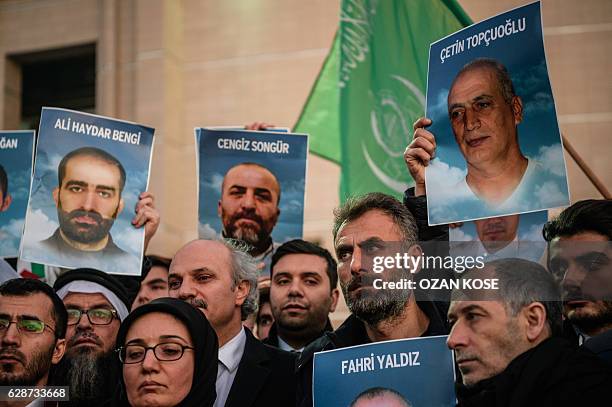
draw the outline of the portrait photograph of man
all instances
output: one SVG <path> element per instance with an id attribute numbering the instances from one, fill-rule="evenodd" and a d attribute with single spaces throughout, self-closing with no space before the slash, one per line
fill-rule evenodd
<path id="1" fill-rule="evenodd" d="M 117 139 L 112 143 L 113 125 L 115 131 L 120 126 L 136 126 L 93 116 L 99 123 L 89 125 L 98 127 L 97 134 L 111 134 L 111 140 L 92 136 L 95 131 L 89 126 L 90 134 L 79 132 L 86 129 L 60 120 L 70 118 L 72 123 L 84 121 L 92 116 L 58 109 L 44 110 L 48 115 L 42 118 L 35 173 L 22 250 L 22 257 L 34 261 L 68 268 L 87 267 L 122 274 L 140 270 L 144 236 L 141 229 L 134 228 L 131 223 L 139 194 L 146 190 L 152 135 L 147 141 L 141 136 L 140 145 L 121 142 Z"/>
<path id="2" fill-rule="evenodd" d="M 0 131 L 0 258 L 17 257 L 24 223 L 31 179 L 33 157 L 34 131 Z"/>
<path id="3" fill-rule="evenodd" d="M 537 262 L 542 258 L 546 245 L 542 235 L 542 229 L 548 218 L 546 210 L 518 215 L 511 215 L 481 219 L 474 221 L 451 225 L 449 232 L 450 250 L 452 256 L 483 256 L 486 261 L 504 258 L 521 258 Z"/>
<path id="4" fill-rule="evenodd" d="M 426 115 L 433 123 L 424 129 L 435 139 L 435 155 L 426 173 L 430 224 L 440 224 L 530 212 L 566 205 L 570 202 L 561 140 L 543 46 L 539 4 L 531 4 L 468 27 L 433 44 L 430 51 Z M 506 35 L 506 20 L 511 22 Z"/>
<path id="5" fill-rule="evenodd" d="M 253 131 L 196 129 L 199 156 L 199 232 L 201 238 L 225 237 L 245 241 L 249 246 L 251 255 L 263 263 L 262 274 L 269 274 L 268 268 L 274 248 L 285 241 L 302 236 L 304 206 L 304 194 L 307 142 L 307 136 L 286 133 Z"/>

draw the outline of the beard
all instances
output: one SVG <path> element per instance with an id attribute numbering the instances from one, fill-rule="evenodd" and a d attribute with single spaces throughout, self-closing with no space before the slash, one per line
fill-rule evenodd
<path id="1" fill-rule="evenodd" d="M 52 356 L 54 349 L 54 345 L 50 345 L 49 349 L 45 349 L 33 354 L 29 362 L 23 353 L 16 349 L 12 348 L 4 348 L 0 350 L 0 355 L 13 357 L 21 360 L 25 367 L 21 374 L 15 372 L 16 364 L 0 364 L 0 386 L 34 386 L 48 373 L 51 367 Z"/>
<path id="2" fill-rule="evenodd" d="M 242 241 L 243 241 L 255 248 L 258 251 L 264 249 L 269 245 L 270 233 L 266 228 L 263 219 L 253 211 L 240 211 L 231 216 L 224 227 L 224 236 Z M 250 224 L 244 224 L 240 225 L 236 224 L 242 219 L 247 219 L 255 222 L 258 226 Z M 226 217 L 225 210 L 222 213 L 222 219 Z"/>
<path id="3" fill-rule="evenodd" d="M 351 278 L 347 283 L 340 284 L 349 310 L 360 319 L 371 325 L 375 325 L 386 319 L 392 319 L 401 315 L 407 303 L 411 296 L 411 290 L 385 289 L 373 289 L 373 280 L 383 277 L 379 274 L 366 273 L 362 273 Z M 383 278 L 384 281 L 400 281 L 406 274 L 398 271 L 392 271 L 388 278 Z M 362 290 L 356 293 L 354 291 L 363 286 Z"/>
<path id="4" fill-rule="evenodd" d="M 107 219 L 103 218 L 99 213 L 94 211 L 76 210 L 69 212 L 64 211 L 59 204 L 58 209 L 58 218 L 60 229 L 66 237 L 74 241 L 85 244 L 99 242 L 107 236 L 113 224 L 117 214 L 117 210 L 111 218 Z M 86 216 L 96 221 L 95 224 L 77 223 L 75 218 Z"/>
<path id="5" fill-rule="evenodd" d="M 70 401 L 65 405 L 74 406 L 91 406 L 100 404 L 112 396 L 109 392 L 109 385 L 111 385 L 114 375 L 112 371 L 113 367 L 113 352 L 102 353 L 87 347 L 80 347 L 67 352 L 54 370 L 52 384 L 58 386 L 69 386 Z"/>
<path id="6" fill-rule="evenodd" d="M 581 312 L 581 310 L 569 311 L 567 316 L 569 321 L 581 331 L 587 333 L 600 330 L 603 327 L 612 325 L 612 301 L 593 301 L 592 303 L 596 308 L 595 312 Z"/>

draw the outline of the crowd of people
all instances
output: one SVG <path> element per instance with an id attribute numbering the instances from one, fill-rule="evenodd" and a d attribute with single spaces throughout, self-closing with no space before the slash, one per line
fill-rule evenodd
<path id="1" fill-rule="evenodd" d="M 423 118 L 416 121 L 414 139 L 405 151 L 405 161 L 416 185 L 406 191 L 403 202 L 378 191 L 350 198 L 334 212 L 333 237 L 335 256 L 312 242 L 297 239 L 273 246 L 269 234 L 276 221 L 280 191 L 269 173 L 261 177 L 266 186 L 246 185 L 231 170 L 224 179 L 223 194 L 232 198 L 219 203 L 219 213 L 224 222 L 224 239 L 189 241 L 169 259 L 147 257 L 138 282 L 84 267 L 63 272 L 51 286 L 35 279 L 10 279 L 0 286 L 0 386 L 68 386 L 70 400 L 59 404 L 79 406 L 312 406 L 313 358 L 315 352 L 395 339 L 448 335 L 447 346 L 456 354 L 458 406 L 596 406 L 610 404 L 612 391 L 612 200 L 578 201 L 544 226 L 543 235 L 549 245 L 545 265 L 517 258 L 495 259 L 481 269 L 455 273 L 451 270 L 423 269 L 415 275 L 467 280 L 477 273 L 499 279 L 499 289 L 493 295 L 453 289 L 445 301 L 411 290 L 378 290 L 373 287 L 374 277 L 395 282 L 405 276 L 400 268 L 374 274 L 369 258 L 388 243 L 397 243 L 412 256 L 419 256 L 421 240 L 438 242 L 440 251 L 448 247 L 448 226 L 428 226 L 424 172 L 436 152 L 435 136 L 425 129 L 430 122 Z M 471 132 L 480 128 L 479 115 L 486 109 L 507 109 L 494 114 L 516 116 L 517 101 L 501 99 L 477 108 L 467 103 L 452 126 L 462 127 L 467 151 L 478 147 L 469 141 Z M 150 193 L 142 194 L 134 224 L 145 227 L 147 243 L 160 221 Z M 358 396 L 352 405 L 383 405 L 385 400 L 410 405 L 392 390 L 378 389 Z M 335 330 L 328 319 L 337 305 L 341 290 L 351 315 Z M 43 400 L 19 400 L 7 405 L 43 405 Z M 488 155 L 469 152 L 474 162 Z M 262 278 L 262 268 L 269 264 L 269 278 Z M 468 171 L 467 185 L 477 179 Z"/>

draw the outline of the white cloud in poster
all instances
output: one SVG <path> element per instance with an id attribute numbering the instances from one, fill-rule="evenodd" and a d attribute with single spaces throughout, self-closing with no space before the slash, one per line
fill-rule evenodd
<path id="1" fill-rule="evenodd" d="M 561 144 L 552 144 L 554 145 L 540 147 L 539 154 L 536 159 L 544 168 L 544 169 L 557 176 L 561 177 L 565 177 L 565 169 Z"/>

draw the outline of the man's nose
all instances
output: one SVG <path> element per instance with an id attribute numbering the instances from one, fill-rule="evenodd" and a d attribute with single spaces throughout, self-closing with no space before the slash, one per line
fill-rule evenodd
<path id="1" fill-rule="evenodd" d="M 478 115 L 471 107 L 467 107 L 465 110 L 465 115 L 464 117 L 466 130 L 471 131 L 480 128 L 480 121 Z"/>
<path id="2" fill-rule="evenodd" d="M 83 312 L 80 317 L 80 319 L 76 327 L 80 330 L 92 330 L 93 328 L 88 316 L 85 312 Z"/>
<path id="3" fill-rule="evenodd" d="M 563 289 L 567 290 L 578 289 L 581 287 L 584 280 L 586 276 L 586 271 L 580 267 L 573 264 L 570 264 L 566 270 L 563 277 L 562 284 Z"/>
<path id="4" fill-rule="evenodd" d="M 304 295 L 303 286 L 302 288 L 302 283 L 296 279 L 294 279 L 290 285 L 288 295 L 294 297 L 303 297 Z"/>
<path id="5" fill-rule="evenodd" d="M 180 286 L 177 294 L 179 299 L 184 300 L 188 300 L 196 297 L 196 293 L 193 285 L 189 281 L 183 280 L 183 281 Z M 171 292 L 170 289 L 169 292 Z"/>
<path id="6" fill-rule="evenodd" d="M 91 211 L 95 209 L 96 199 L 96 192 L 94 191 L 87 191 L 83 196 L 83 198 L 81 204 L 82 209 L 87 211 Z"/>
<path id="7" fill-rule="evenodd" d="M 454 349 L 467 346 L 469 341 L 469 336 L 467 330 L 461 323 L 455 323 L 453 326 L 447 339 L 447 345 L 450 349 Z"/>
<path id="8" fill-rule="evenodd" d="M 247 191 L 243 196 L 241 203 L 242 208 L 247 209 L 255 208 L 255 199 L 254 192 L 252 191 Z"/>
<path id="9" fill-rule="evenodd" d="M 351 257 L 350 268 L 351 274 L 355 275 L 360 273 L 364 271 L 362 266 L 362 262 L 363 260 L 362 255 L 363 255 L 361 250 L 359 247 L 355 246 Z"/>
<path id="10" fill-rule="evenodd" d="M 8 328 L 1 333 L 2 337 L 1 342 L 3 346 L 12 345 L 19 346 L 21 341 L 21 336 L 18 330 L 16 323 L 11 323 Z"/>

